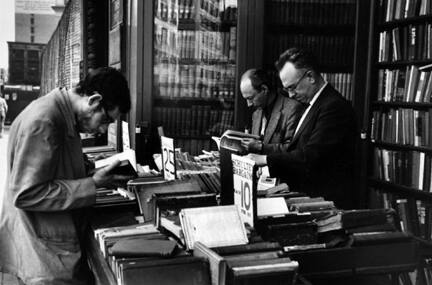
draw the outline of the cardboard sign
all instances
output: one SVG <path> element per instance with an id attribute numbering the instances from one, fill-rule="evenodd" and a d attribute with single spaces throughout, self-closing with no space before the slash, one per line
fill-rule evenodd
<path id="1" fill-rule="evenodd" d="M 175 180 L 176 177 L 175 172 L 176 174 L 175 165 L 175 158 L 174 139 L 162 136 L 161 136 L 162 158 L 162 166 L 164 174 L 164 179 L 167 180 Z"/>
<path id="2" fill-rule="evenodd" d="M 234 204 L 238 206 L 240 211 L 243 222 L 249 224 L 252 228 L 254 225 L 254 221 L 256 218 L 256 204 L 257 200 L 256 193 L 256 180 L 255 175 L 257 168 L 254 161 L 238 155 L 231 154 L 233 169 L 234 198 Z"/>

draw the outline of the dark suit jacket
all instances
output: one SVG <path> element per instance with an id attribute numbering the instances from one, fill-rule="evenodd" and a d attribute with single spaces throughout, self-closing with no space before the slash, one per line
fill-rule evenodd
<path id="1" fill-rule="evenodd" d="M 286 150 L 293 137 L 297 124 L 303 114 L 304 108 L 299 102 L 281 95 L 277 95 L 272 109 L 270 118 L 265 131 L 263 141 L 263 149 L 262 153 L 267 154 L 277 152 L 282 152 Z M 260 135 L 262 118 L 264 116 L 263 109 L 259 108 L 252 114 L 252 134 Z"/>
<path id="2" fill-rule="evenodd" d="M 293 191 L 301 191 L 313 196 L 322 196 L 335 202 L 336 206 L 340 208 L 351 208 L 353 203 L 353 196 L 351 192 L 353 188 L 354 170 L 354 158 L 358 134 L 355 115 L 350 103 L 343 98 L 333 87 L 327 85 L 310 110 L 285 153 L 272 154 L 268 155 L 267 160 L 271 177 L 280 177 L 282 181 L 287 182 Z"/>

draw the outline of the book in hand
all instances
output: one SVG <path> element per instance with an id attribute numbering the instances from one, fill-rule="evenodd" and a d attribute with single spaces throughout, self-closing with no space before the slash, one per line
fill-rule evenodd
<path id="1" fill-rule="evenodd" d="M 253 139 L 260 140 L 260 137 L 257 135 L 249 134 L 237 131 L 231 130 L 227 130 L 221 137 L 220 143 L 220 147 L 223 148 L 231 150 L 234 153 L 238 154 L 242 154 L 246 153 L 246 149 L 241 145 L 242 139 L 248 138 Z"/>
<path id="2" fill-rule="evenodd" d="M 125 151 L 106 158 L 95 161 L 95 167 L 94 171 L 96 171 L 110 165 L 117 160 L 121 161 L 119 165 L 109 172 L 112 174 L 136 177 L 138 176 L 137 171 L 135 153 L 133 150 L 129 149 Z"/>

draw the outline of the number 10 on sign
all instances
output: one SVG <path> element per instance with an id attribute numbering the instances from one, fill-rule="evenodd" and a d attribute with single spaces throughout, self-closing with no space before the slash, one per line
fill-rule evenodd
<path id="1" fill-rule="evenodd" d="M 256 210 L 254 206 L 254 193 L 255 193 L 254 189 L 255 185 L 253 180 L 255 179 L 255 163 L 251 160 L 234 154 L 232 155 L 233 169 L 234 195 L 234 203 L 239 207 L 240 213 L 244 223 L 249 224 L 252 228 L 254 225 L 254 216 Z"/>

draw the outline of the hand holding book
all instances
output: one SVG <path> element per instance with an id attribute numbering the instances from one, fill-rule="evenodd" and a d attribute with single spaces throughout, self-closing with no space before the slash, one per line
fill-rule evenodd
<path id="1" fill-rule="evenodd" d="M 95 183 L 96 187 L 102 187 L 111 185 L 114 181 L 123 180 L 123 181 L 132 179 L 135 177 L 131 175 L 115 174 L 113 173 L 114 169 L 115 169 L 121 165 L 121 161 L 117 159 L 108 165 L 97 170 L 95 172 L 92 177 Z"/>
<path id="2" fill-rule="evenodd" d="M 263 144 L 261 141 L 253 138 L 242 138 L 241 141 L 241 146 L 245 149 L 247 153 L 260 153 L 262 152 Z"/>

